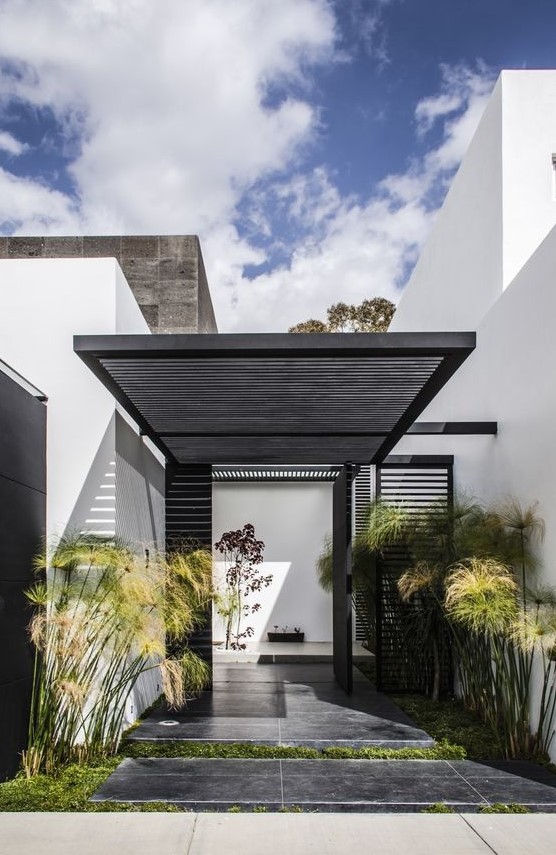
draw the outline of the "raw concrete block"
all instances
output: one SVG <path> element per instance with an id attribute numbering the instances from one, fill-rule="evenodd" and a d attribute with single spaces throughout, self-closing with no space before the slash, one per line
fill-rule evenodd
<path id="1" fill-rule="evenodd" d="M 159 240 L 157 236 L 122 236 L 121 243 L 121 258 L 155 258 L 159 256 Z"/>
<path id="2" fill-rule="evenodd" d="M 63 237 L 53 236 L 51 237 L 46 237 L 43 253 L 43 257 L 48 258 L 74 258 L 83 256 L 83 238 L 79 236 L 71 237 Z"/>
<path id="3" fill-rule="evenodd" d="M 106 257 L 108 258 L 113 257 L 119 259 L 121 255 L 121 242 L 122 238 L 119 236 L 83 236 L 83 257 Z"/>
<path id="4" fill-rule="evenodd" d="M 11 258 L 26 258 L 43 257 L 45 238 L 41 237 L 10 237 L 8 240 L 8 256 Z"/>

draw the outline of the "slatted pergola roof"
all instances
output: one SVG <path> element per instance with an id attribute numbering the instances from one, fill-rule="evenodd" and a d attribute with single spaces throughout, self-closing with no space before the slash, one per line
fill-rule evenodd
<path id="1" fill-rule="evenodd" d="M 382 461 L 475 347 L 475 334 L 466 332 L 440 333 L 143 335 L 135 336 L 76 336 L 74 349 L 170 462 L 231 465 L 268 464 L 363 464 Z"/>

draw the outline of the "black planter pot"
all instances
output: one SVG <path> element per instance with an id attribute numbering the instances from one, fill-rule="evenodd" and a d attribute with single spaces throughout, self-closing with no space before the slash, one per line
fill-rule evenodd
<path id="1" fill-rule="evenodd" d="M 298 632 L 268 632 L 267 634 L 269 642 L 304 642 L 304 633 L 302 632 L 296 633 Z"/>

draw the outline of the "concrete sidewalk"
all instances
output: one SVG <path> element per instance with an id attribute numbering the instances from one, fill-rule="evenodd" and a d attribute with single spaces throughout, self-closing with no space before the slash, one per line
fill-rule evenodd
<path id="1" fill-rule="evenodd" d="M 553 855 L 556 851 L 556 815 L 488 815 L 466 814 L 444 815 L 386 814 L 378 815 L 344 814 L 172 814 L 0 813 L 0 850 L 8 855 L 150 855 L 155 852 L 169 855 L 253 855 L 338 855 L 352 851 L 377 855 L 508 855 Z"/>

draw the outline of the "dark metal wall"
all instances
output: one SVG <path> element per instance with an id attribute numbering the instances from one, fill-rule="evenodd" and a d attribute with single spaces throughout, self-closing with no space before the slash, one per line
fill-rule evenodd
<path id="1" fill-rule="evenodd" d="M 341 470 L 333 485 L 333 664 L 335 677 L 342 688 L 349 694 L 352 690 L 352 531 L 352 487 L 357 468 L 348 463 Z"/>
<path id="2" fill-rule="evenodd" d="M 33 579 L 32 562 L 44 536 L 46 516 L 46 406 L 0 370 L 0 669 L 0 781 L 12 777 L 18 769 L 20 752 L 25 748 L 31 691 L 32 655 L 27 629 L 31 614 L 23 594 Z"/>
<path id="3" fill-rule="evenodd" d="M 431 658 L 415 647 L 407 636 L 407 617 L 411 606 L 403 604 L 398 594 L 397 580 L 410 564 L 409 557 L 403 547 L 392 546 L 384 551 L 377 567 L 377 687 L 383 691 L 398 692 L 428 692 L 431 688 L 433 668 Z M 449 456 L 390 456 L 376 471 L 376 494 L 382 501 L 394 504 L 401 503 L 408 512 L 416 514 L 432 502 L 445 502 L 450 505 L 453 500 L 453 458 Z M 451 660 L 447 644 L 442 653 L 442 691 L 450 690 L 452 681 Z"/>
<path id="4" fill-rule="evenodd" d="M 212 467 L 208 465 L 167 464 L 166 472 L 166 551 L 178 548 L 185 541 L 192 539 L 201 543 L 210 550 L 212 546 Z M 207 614 L 206 625 L 197 631 L 189 638 L 189 646 L 212 666 L 212 609 Z"/>

